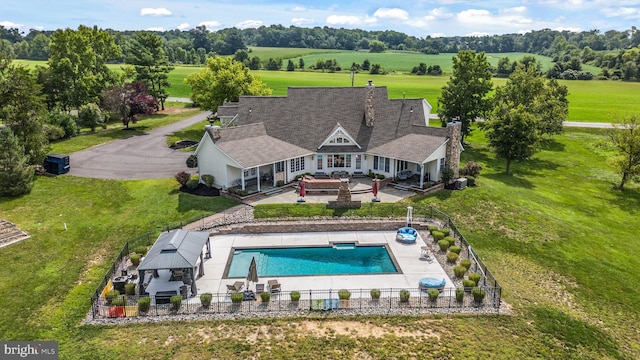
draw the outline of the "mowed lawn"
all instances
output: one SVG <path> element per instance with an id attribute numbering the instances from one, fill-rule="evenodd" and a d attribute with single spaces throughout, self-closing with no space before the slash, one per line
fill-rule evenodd
<path id="1" fill-rule="evenodd" d="M 14 222 L 31 234 L 32 239 L 0 250 L 3 266 L 0 271 L 0 302 L 0 339 L 55 339 L 61 342 L 61 359 L 146 358 L 150 359 L 269 358 L 483 358 L 625 359 L 639 358 L 640 279 L 637 275 L 639 246 L 636 233 L 639 228 L 640 188 L 633 182 L 624 193 L 610 189 L 617 177 L 606 160 L 610 153 L 600 144 L 604 137 L 599 130 L 576 129 L 550 140 L 532 160 L 512 165 L 513 176 L 503 176 L 504 164 L 488 150 L 483 133 L 476 130 L 468 140 L 462 161 L 475 160 L 485 165 L 476 188 L 416 197 L 406 202 L 415 206 L 433 205 L 450 214 L 503 286 L 503 296 L 514 315 L 326 317 L 325 313 L 310 318 L 177 322 L 107 326 L 80 326 L 89 306 L 89 297 L 124 241 L 165 225 L 233 205 L 222 198 L 202 199 L 178 193 L 175 180 L 133 181 L 107 181 L 60 176 L 38 178 L 32 194 L 15 199 L 0 198 L 0 216 Z"/>

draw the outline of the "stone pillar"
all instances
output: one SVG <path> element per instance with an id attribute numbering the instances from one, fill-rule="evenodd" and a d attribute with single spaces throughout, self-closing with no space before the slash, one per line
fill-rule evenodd
<path id="1" fill-rule="evenodd" d="M 459 173 L 460 151 L 461 132 L 462 124 L 459 122 L 449 122 L 446 126 L 448 142 L 446 149 L 445 166 L 450 168 L 453 172 L 453 179 L 459 178 Z"/>
<path id="2" fill-rule="evenodd" d="M 373 127 L 374 125 L 375 114 L 374 107 L 374 98 L 375 86 L 370 79 L 368 85 L 364 88 L 366 89 L 365 110 L 365 119 L 367 127 Z"/>

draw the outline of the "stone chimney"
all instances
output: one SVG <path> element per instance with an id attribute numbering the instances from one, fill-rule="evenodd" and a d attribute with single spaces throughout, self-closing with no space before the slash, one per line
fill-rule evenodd
<path id="1" fill-rule="evenodd" d="M 218 126 L 213 126 L 212 129 L 212 133 L 214 141 L 220 139 L 221 136 L 220 131 L 220 127 Z"/>
<path id="2" fill-rule="evenodd" d="M 374 105 L 374 96 L 375 86 L 370 79 L 366 88 L 365 111 L 365 119 L 367 127 L 373 127 L 374 123 L 375 116 Z"/>
<path id="3" fill-rule="evenodd" d="M 453 170 L 453 178 L 455 179 L 459 177 L 460 148 L 462 123 L 454 121 L 447 123 L 446 132 L 449 142 L 447 143 L 445 159 L 446 166 Z"/>

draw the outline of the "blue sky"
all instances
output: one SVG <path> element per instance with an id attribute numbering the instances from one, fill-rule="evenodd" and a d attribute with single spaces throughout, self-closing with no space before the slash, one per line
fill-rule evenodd
<path id="1" fill-rule="evenodd" d="M 338 1 L 280 0 L 271 1 L 261 0 L 246 1 L 240 0 L 156 0 L 25 0 L 21 1 L 4 1 L 0 8 L 0 25 L 18 28 L 26 33 L 31 29 L 54 30 L 60 28 L 76 28 L 81 24 L 119 30 L 165 30 L 178 29 L 187 30 L 203 24 L 211 31 L 229 27 L 246 28 L 276 24 L 306 27 L 322 26 L 352 28 L 371 30 L 395 30 L 419 37 L 519 33 L 547 28 L 552 29 L 577 31 L 598 29 L 602 32 L 613 29 L 622 31 L 640 23 L 640 0 L 523 0 L 519 1 L 505 0 L 481 1 L 449 0 L 342 0 Z"/>

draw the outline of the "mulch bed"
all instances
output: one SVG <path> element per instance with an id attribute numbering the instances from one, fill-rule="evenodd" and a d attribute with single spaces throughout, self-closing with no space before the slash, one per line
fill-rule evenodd
<path id="1" fill-rule="evenodd" d="M 220 196 L 220 190 L 214 187 L 209 188 L 205 185 L 201 183 L 194 189 L 190 189 L 185 186 L 181 186 L 179 189 L 180 192 L 190 193 L 191 194 L 199 196 Z"/>

